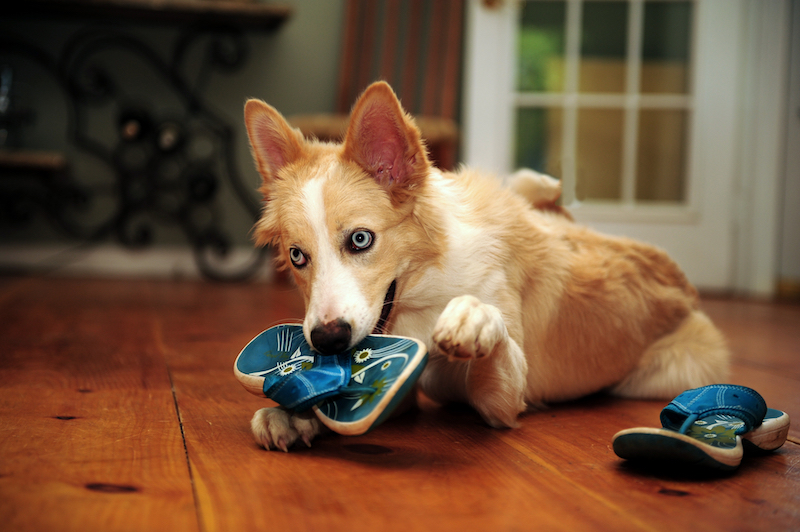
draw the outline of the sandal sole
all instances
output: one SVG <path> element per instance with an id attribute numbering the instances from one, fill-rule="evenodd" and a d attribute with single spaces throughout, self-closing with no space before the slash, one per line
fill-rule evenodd
<path id="1" fill-rule="evenodd" d="M 625 430 L 616 434 L 613 439 L 613 450 L 621 458 L 634 461 L 655 461 L 679 463 L 702 466 L 723 471 L 733 471 L 740 465 L 743 454 L 741 439 L 737 436 L 735 448 L 719 448 L 671 430 L 650 428 L 635 428 Z"/>

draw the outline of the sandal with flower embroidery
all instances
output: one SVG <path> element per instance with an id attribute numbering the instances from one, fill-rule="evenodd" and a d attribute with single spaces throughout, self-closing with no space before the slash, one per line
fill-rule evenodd
<path id="1" fill-rule="evenodd" d="M 355 435 L 362 434 L 381 423 L 398 407 L 413 388 L 427 362 L 427 349 L 420 341 L 408 338 L 380 335 L 369 335 L 352 350 L 351 380 L 347 387 L 342 388 L 339 395 L 316 404 L 313 408 L 320 421 L 334 432 L 347 435 Z"/>
<path id="2" fill-rule="evenodd" d="M 780 410 L 768 409 L 764 400 L 756 391 L 742 386 L 730 385 L 711 385 L 683 392 L 661 411 L 662 428 L 634 428 L 618 432 L 613 438 L 613 449 L 619 457 L 630 460 L 679 462 L 704 466 L 729 472 L 739 467 L 743 454 L 743 439 L 751 446 L 763 451 L 775 450 L 785 442 L 789 429 L 789 416 Z"/>
<path id="3" fill-rule="evenodd" d="M 242 385 L 250 392 L 273 400 L 287 409 L 302 412 L 312 408 L 322 423 L 335 432 L 348 435 L 364 434 L 384 421 L 402 402 L 405 397 L 413 388 L 427 361 L 427 351 L 424 344 L 415 339 L 384 335 L 369 335 L 353 349 L 334 355 L 322 355 L 312 350 L 298 325 L 278 325 L 258 334 L 238 355 L 234 365 L 234 373 Z"/>

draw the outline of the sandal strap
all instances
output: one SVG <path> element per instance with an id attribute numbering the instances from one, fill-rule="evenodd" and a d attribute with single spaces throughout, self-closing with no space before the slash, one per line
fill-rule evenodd
<path id="1" fill-rule="evenodd" d="M 660 417 L 663 427 L 681 433 L 686 433 L 694 421 L 716 415 L 725 415 L 735 417 L 743 421 L 744 425 L 735 431 L 736 435 L 742 435 L 760 426 L 767 412 L 766 402 L 755 390 L 743 386 L 724 384 L 716 384 L 690 390 L 681 393 L 662 410 Z"/>
<path id="2" fill-rule="evenodd" d="M 351 375 L 350 353 L 345 353 L 337 355 L 316 356 L 315 366 L 311 369 L 294 371 L 282 376 L 275 376 L 270 379 L 265 380 L 264 395 L 286 408 L 299 412 L 306 411 L 316 404 L 328 398 L 339 394 L 341 389 L 349 382 Z"/>

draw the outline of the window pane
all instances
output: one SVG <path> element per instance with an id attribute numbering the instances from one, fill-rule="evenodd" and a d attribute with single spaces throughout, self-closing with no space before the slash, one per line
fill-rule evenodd
<path id="1" fill-rule="evenodd" d="M 561 178 L 561 162 L 562 158 L 561 147 L 563 113 L 560 108 L 522 108 L 517 110 L 516 150 L 515 157 L 516 168 L 526 167 L 545 173 L 557 178 Z"/>
<path id="2" fill-rule="evenodd" d="M 685 199 L 686 131 L 688 120 L 688 113 L 683 110 L 641 110 L 639 117 L 639 135 L 638 142 L 636 200 L 669 201 L 681 202 Z"/>
<path id="3" fill-rule="evenodd" d="M 661 1 L 650 1 L 645 3 L 644 14 L 643 52 L 641 74 L 641 93 L 688 93 L 691 30 L 691 19 L 692 7 L 691 2 Z"/>
<path id="4" fill-rule="evenodd" d="M 523 91 L 561 91 L 564 87 L 563 79 L 564 63 L 566 3 L 562 1 L 535 1 L 523 3 L 518 45 L 519 54 L 518 73 L 518 90 Z"/>
<path id="5" fill-rule="evenodd" d="M 576 196 L 579 200 L 604 199 L 621 199 L 622 147 L 624 115 L 622 110 L 610 109 L 581 109 L 578 114 L 577 161 L 576 178 Z"/>
<path id="6" fill-rule="evenodd" d="M 628 2 L 611 1 L 605 2 L 583 2 L 583 9 L 581 39 L 580 92 L 624 92 L 625 86 L 627 39 Z"/>

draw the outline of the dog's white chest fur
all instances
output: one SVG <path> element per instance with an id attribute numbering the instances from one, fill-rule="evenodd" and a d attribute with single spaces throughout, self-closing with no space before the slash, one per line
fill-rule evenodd
<path id="1" fill-rule="evenodd" d="M 452 181 L 443 177 L 439 171 L 433 171 L 429 181 L 443 216 L 446 238 L 444 242 L 443 265 L 428 266 L 418 285 L 410 287 L 403 299 L 401 308 L 408 311 L 398 313 L 393 331 L 399 334 L 429 339 L 439 316 L 449 302 L 459 295 L 470 294 L 485 302 L 493 303 L 499 288 L 505 284 L 505 274 L 502 266 L 501 245 L 493 235 L 486 233 L 478 224 L 470 223 L 470 212 L 459 190 Z"/>

